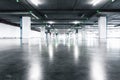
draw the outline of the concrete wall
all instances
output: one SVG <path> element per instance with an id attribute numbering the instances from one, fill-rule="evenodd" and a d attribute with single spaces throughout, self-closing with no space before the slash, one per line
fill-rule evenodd
<path id="1" fill-rule="evenodd" d="M 120 27 L 114 27 L 110 28 L 107 28 L 107 37 L 110 38 L 120 38 Z"/>
<path id="2" fill-rule="evenodd" d="M 9 24 L 0 23 L 0 38 L 19 38 L 20 36 L 20 28 L 15 26 L 7 25 Z"/>
<path id="3" fill-rule="evenodd" d="M 8 25 L 9 24 L 0 23 L 0 38 L 20 38 L 20 28 L 16 26 Z M 40 37 L 40 32 L 35 31 L 31 30 L 33 31 L 30 31 L 30 37 L 33 37 L 31 38 L 36 37 Z"/>
<path id="4" fill-rule="evenodd" d="M 33 38 L 37 38 L 41 36 L 40 32 L 39 32 L 32 30 L 31 29 L 30 34 L 31 36 L 29 37 Z"/>

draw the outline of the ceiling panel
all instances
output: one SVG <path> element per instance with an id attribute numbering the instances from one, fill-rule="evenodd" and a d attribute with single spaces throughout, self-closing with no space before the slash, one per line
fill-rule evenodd
<path id="1" fill-rule="evenodd" d="M 120 0 L 115 0 L 114 2 L 110 2 L 106 4 L 103 8 L 104 9 L 112 9 L 110 10 L 115 9 L 120 9 Z"/>
<path id="2" fill-rule="evenodd" d="M 72 9 L 74 4 L 75 4 L 76 0 L 44 0 L 44 3 L 40 5 L 38 5 L 40 6 L 35 8 L 42 9 Z M 30 3 L 30 0 L 27 0 L 28 3 Z M 32 3 L 31 5 L 33 5 L 35 7 Z M 41 0 L 39 0 L 39 1 L 40 1 Z"/>
<path id="3" fill-rule="evenodd" d="M 17 4 L 16 0 L 0 0 L 0 9 L 1 13 L 2 13 L 2 11 L 10 12 L 19 11 L 33 11 L 33 13 L 39 17 L 40 17 L 40 20 L 36 21 L 34 21 L 35 23 L 41 21 L 43 21 L 39 23 L 41 23 L 50 20 L 56 21 L 61 24 L 64 23 L 68 24 L 69 26 L 70 21 L 78 20 L 82 20 L 85 19 L 87 21 L 96 22 L 98 20 L 98 16 L 96 17 L 95 15 L 99 13 L 95 12 L 100 9 L 100 10 L 104 9 L 107 10 L 111 10 L 111 12 L 105 14 L 110 17 L 108 18 L 112 20 L 118 19 L 116 20 L 119 20 L 120 16 L 120 14 L 114 14 L 110 13 L 115 11 L 114 10 L 118 9 L 118 13 L 120 10 L 120 0 L 116 0 L 113 2 L 110 1 L 112 0 L 102 0 L 102 3 L 97 4 L 99 5 L 94 6 L 89 3 L 93 0 L 43 0 L 42 1 L 44 1 L 44 3 L 38 6 L 33 5 L 30 1 L 31 0 L 20 0 L 19 4 L 18 2 Z M 19 22 L 19 17 L 23 15 L 16 14 L 18 15 L 14 14 L 11 15 L 9 14 L 0 14 L 0 18 L 5 19 L 14 23 L 15 23 L 15 21 Z M 116 24 L 119 22 L 115 22 Z M 41 0 L 38 0 L 40 1 L 41 1 Z M 26 16 L 25 14 L 24 16 Z M 92 20 L 91 18 L 92 16 Z M 45 17 L 46 16 L 48 17 Z M 42 17 L 44 18 L 41 18 Z M 62 20 L 59 20 L 60 19 Z"/>
<path id="4" fill-rule="evenodd" d="M 17 0 L 0 0 L 0 10 L 23 10 L 26 9 L 15 1 Z"/>

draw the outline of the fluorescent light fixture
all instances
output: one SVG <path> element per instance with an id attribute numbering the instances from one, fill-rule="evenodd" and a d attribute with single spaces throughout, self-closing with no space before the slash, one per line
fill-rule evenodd
<path id="1" fill-rule="evenodd" d="M 16 2 L 20 2 L 20 0 L 16 0 Z"/>
<path id="2" fill-rule="evenodd" d="M 101 2 L 103 0 L 92 0 L 91 4 L 94 6 L 95 6 Z"/>
<path id="3" fill-rule="evenodd" d="M 30 0 L 33 4 L 37 6 L 41 4 L 43 4 L 43 2 L 39 0 Z"/>
<path id="4" fill-rule="evenodd" d="M 79 22 L 81 21 L 75 21 L 71 23 L 77 24 L 81 23 Z"/>
<path id="5" fill-rule="evenodd" d="M 51 43 L 50 43 L 48 47 L 49 54 L 49 58 L 51 62 L 54 58 L 54 49 Z"/>
<path id="6" fill-rule="evenodd" d="M 56 22 L 52 21 L 47 22 L 50 24 L 54 24 Z"/>
<path id="7" fill-rule="evenodd" d="M 52 25 L 48 25 L 49 29 L 51 26 Z"/>
<path id="8" fill-rule="evenodd" d="M 112 0 L 113 3 L 115 0 Z"/>

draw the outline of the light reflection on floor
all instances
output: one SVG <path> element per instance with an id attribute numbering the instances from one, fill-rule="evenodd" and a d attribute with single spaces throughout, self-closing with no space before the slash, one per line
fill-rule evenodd
<path id="1" fill-rule="evenodd" d="M 119 38 L 115 39 L 111 39 L 103 40 L 102 41 L 97 39 L 98 38 L 92 38 L 84 40 L 79 38 L 74 37 L 73 39 L 68 37 L 66 38 L 50 38 L 49 36 L 49 39 L 29 39 L 27 44 L 20 42 L 25 42 L 18 39 L 5 39 L 0 40 L 0 67 L 0 80 L 119 80 L 120 78 L 120 68 L 119 70 L 120 64 L 120 47 L 119 42 L 120 44 L 120 40 Z"/>

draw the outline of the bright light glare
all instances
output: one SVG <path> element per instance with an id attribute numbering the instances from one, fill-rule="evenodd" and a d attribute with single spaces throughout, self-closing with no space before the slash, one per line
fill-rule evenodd
<path id="1" fill-rule="evenodd" d="M 48 50 L 49 48 L 48 52 L 49 50 L 49 56 L 51 62 L 53 59 L 54 54 L 53 49 L 53 48 L 52 44 L 49 44 Z"/>
<path id="2" fill-rule="evenodd" d="M 42 2 L 38 0 L 30 0 L 33 4 L 37 6 L 41 4 L 42 4 Z"/>
<path id="3" fill-rule="evenodd" d="M 106 80 L 105 70 L 104 65 L 105 67 L 103 60 L 100 60 L 100 58 L 98 56 L 95 60 L 94 58 L 91 64 L 91 69 L 90 73 L 91 77 L 91 80 Z"/>
<path id="4" fill-rule="evenodd" d="M 56 22 L 50 21 L 47 23 L 52 24 Z"/>
<path id="5" fill-rule="evenodd" d="M 71 23 L 77 24 L 81 23 L 79 21 L 75 21 Z"/>
<path id="6" fill-rule="evenodd" d="M 120 44 L 119 46 L 120 42 L 119 39 L 108 39 L 107 43 L 109 43 L 107 45 L 109 49 L 115 49 L 116 51 L 120 49 Z"/>
<path id="7" fill-rule="evenodd" d="M 32 54 L 34 50 L 32 50 L 31 46 L 28 47 L 29 48 L 29 53 L 26 55 L 27 57 L 24 58 L 27 58 L 28 62 L 27 80 L 42 80 L 42 74 L 43 72 L 42 72 L 42 67 L 41 64 L 40 64 L 41 62 L 40 61 L 41 61 L 39 54 L 36 53 L 36 54 Z M 28 57 L 28 58 L 27 57 Z"/>
<path id="8" fill-rule="evenodd" d="M 115 0 L 112 0 L 113 3 Z"/>
<path id="9" fill-rule="evenodd" d="M 75 41 L 74 48 L 74 54 L 75 62 L 77 63 L 79 59 L 79 48 L 77 43 Z"/>
<path id="10" fill-rule="evenodd" d="M 94 6 L 95 6 L 101 2 L 103 0 L 92 0 L 91 4 Z"/>
<path id="11" fill-rule="evenodd" d="M 40 80 L 41 78 L 41 72 L 40 67 L 38 63 L 34 62 L 31 66 L 29 72 L 29 74 L 28 79 L 31 80 Z"/>
<path id="12" fill-rule="evenodd" d="M 65 39 L 65 35 L 63 34 L 61 34 L 57 37 L 59 37 L 59 39 Z"/>

